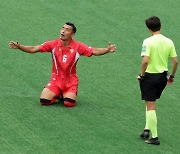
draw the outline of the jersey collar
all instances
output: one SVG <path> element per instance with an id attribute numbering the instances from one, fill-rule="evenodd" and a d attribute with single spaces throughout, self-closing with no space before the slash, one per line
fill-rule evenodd
<path id="1" fill-rule="evenodd" d="M 72 39 L 69 46 L 66 46 L 71 49 L 73 48 L 74 40 Z M 63 47 L 62 42 L 61 38 L 60 40 L 59 38 L 58 45 L 59 47 Z"/>

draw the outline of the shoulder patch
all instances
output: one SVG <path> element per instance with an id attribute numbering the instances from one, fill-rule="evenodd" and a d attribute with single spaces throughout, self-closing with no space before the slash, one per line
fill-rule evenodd
<path id="1" fill-rule="evenodd" d="M 146 46 L 143 46 L 142 48 L 142 52 L 146 52 Z"/>

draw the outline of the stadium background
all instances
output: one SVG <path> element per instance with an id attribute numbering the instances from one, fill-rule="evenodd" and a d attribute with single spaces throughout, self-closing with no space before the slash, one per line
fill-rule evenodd
<path id="1" fill-rule="evenodd" d="M 179 71 L 177 72 L 174 84 L 166 88 L 157 107 L 158 129 L 161 145 L 157 146 L 146 145 L 139 137 L 139 133 L 143 130 L 145 120 L 144 105 L 140 98 L 139 86 L 136 77 L 139 73 L 141 62 L 140 52 L 143 39 L 149 36 L 143 20 L 150 16 L 155 15 L 161 17 L 162 27 L 162 33 L 166 36 L 170 37 L 174 42 L 178 54 L 180 50 L 179 20 L 180 22 L 180 5 L 179 0 L 163 0 L 155 1 L 139 0 L 135 1 L 127 0 L 68 0 L 64 1 L 60 0 L 39 0 L 35 1 L 25 0 L 0 0 L 0 40 L 1 44 L 0 59 L 0 153 L 44 153 L 64 154 L 75 153 L 97 154 L 101 153 L 105 154 L 134 153 L 155 153 L 170 154 L 178 153 L 180 124 L 179 119 L 179 98 L 180 88 Z M 48 82 L 51 72 L 51 54 L 28 54 L 15 50 L 9 49 L 8 44 L 10 40 L 17 40 L 21 43 L 27 45 L 36 45 L 59 37 L 59 33 L 61 26 L 67 21 L 72 21 L 77 27 L 77 31 L 75 39 L 94 47 L 106 47 L 109 41 L 117 45 L 117 49 L 116 53 L 102 56 L 89 58 L 85 57 L 80 58 L 77 69 L 79 77 L 78 105 L 73 108 L 66 108 L 61 104 L 45 107 L 39 106 L 39 96 L 44 85 Z"/>

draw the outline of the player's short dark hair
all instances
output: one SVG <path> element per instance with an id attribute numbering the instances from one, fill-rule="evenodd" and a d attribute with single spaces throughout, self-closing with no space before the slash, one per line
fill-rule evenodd
<path id="1" fill-rule="evenodd" d="M 157 31 L 159 31 L 161 27 L 161 22 L 159 18 L 155 16 L 151 16 L 153 17 L 150 17 L 147 19 L 145 21 L 147 27 L 154 32 Z"/>
<path id="2" fill-rule="evenodd" d="M 69 22 L 66 22 L 66 25 L 68 25 L 72 27 L 73 29 L 73 33 L 76 33 L 76 27 L 73 23 Z"/>

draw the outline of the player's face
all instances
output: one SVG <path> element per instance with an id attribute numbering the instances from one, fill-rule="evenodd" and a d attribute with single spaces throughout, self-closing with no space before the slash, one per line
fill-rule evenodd
<path id="1" fill-rule="evenodd" d="M 72 39 L 73 35 L 74 37 L 73 28 L 70 26 L 65 24 L 61 29 L 60 34 L 60 39 L 64 41 Z"/>

